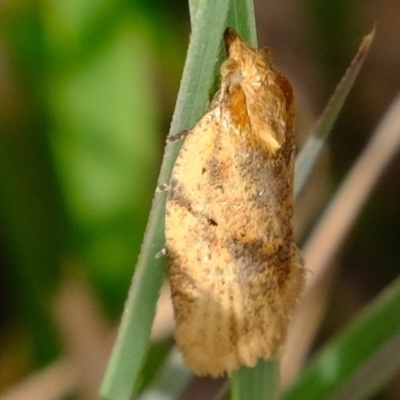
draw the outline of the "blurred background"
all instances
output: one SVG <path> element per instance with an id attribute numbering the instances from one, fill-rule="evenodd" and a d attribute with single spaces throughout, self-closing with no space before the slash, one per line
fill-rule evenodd
<path id="1" fill-rule="evenodd" d="M 63 398 L 94 399 L 105 367 L 139 252 L 181 75 L 190 33 L 188 6 L 185 0 L 159 2 L 150 0 L 60 0 L 56 1 L 0 0 L 0 394 L 22 388 L 28 399 Z M 359 155 L 400 88 L 400 3 L 391 0 L 360 2 L 317 0 L 293 2 L 289 0 L 267 1 L 255 0 L 259 46 L 272 46 L 276 65 L 292 81 L 297 99 L 297 124 L 299 147 L 303 144 L 364 36 L 376 25 L 377 33 L 370 55 L 337 123 L 315 177 L 299 201 L 296 220 L 300 242 L 316 221 L 324 206 Z M 339 256 L 328 310 L 316 343 L 317 348 L 348 322 L 360 309 L 389 283 L 399 273 L 400 203 L 400 159 L 398 155 L 387 169 L 359 217 Z M 157 363 L 171 346 L 171 314 L 166 313 L 164 333 L 151 349 L 148 382 L 158 369 Z M 376 399 L 400 399 L 400 378 L 394 380 Z M 34 397 L 34 390 L 43 390 Z"/>

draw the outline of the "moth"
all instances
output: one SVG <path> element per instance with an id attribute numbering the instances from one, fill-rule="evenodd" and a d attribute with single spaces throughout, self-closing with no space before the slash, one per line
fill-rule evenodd
<path id="1" fill-rule="evenodd" d="M 254 366 L 258 360 L 280 357 L 286 339 L 289 320 L 304 285 L 305 276 L 302 259 L 293 237 L 292 218 L 293 211 L 294 137 L 294 95 L 289 81 L 273 67 L 272 56 L 268 48 L 257 50 L 245 43 L 233 29 L 228 28 L 223 35 L 228 57 L 221 66 L 221 84 L 207 111 L 187 134 L 171 176 L 166 207 L 166 253 L 169 263 L 169 277 L 176 324 L 175 335 L 177 344 L 190 368 L 197 374 L 217 376 L 234 371 L 241 365 Z"/>

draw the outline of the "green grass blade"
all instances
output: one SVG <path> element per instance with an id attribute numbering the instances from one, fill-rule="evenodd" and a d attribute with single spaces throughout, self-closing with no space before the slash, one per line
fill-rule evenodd
<path id="1" fill-rule="evenodd" d="M 388 378 L 390 373 L 400 365 L 399 339 L 400 331 L 400 320 L 399 316 L 400 302 L 400 278 L 397 278 L 391 285 L 380 294 L 376 300 L 365 309 L 353 323 L 349 326 L 316 357 L 294 385 L 284 396 L 284 400 L 292 400 L 305 399 L 309 400 L 340 399 L 353 400 L 365 398 L 366 394 L 371 394 L 378 386 Z M 386 354 L 391 363 L 381 357 Z M 397 344 L 397 351 L 389 353 Z"/>
<path id="2" fill-rule="evenodd" d="M 19 328 L 13 330 L 14 334 L 21 332 L 25 339 L 20 342 L 20 349 L 24 352 L 28 351 L 29 357 L 15 354 L 15 363 L 24 363 L 25 373 L 29 373 L 29 368 L 45 365 L 54 360 L 60 350 L 59 338 L 51 316 L 51 303 L 60 275 L 60 268 L 70 242 L 70 227 L 68 223 L 52 165 L 52 161 L 47 142 L 48 127 L 46 109 L 43 100 L 45 95 L 44 84 L 47 74 L 47 62 L 41 11 L 39 7 L 31 8 L 22 6 L 17 10 L 1 14 L 1 38 L 8 45 L 1 58 L 9 65 L 2 75 L 0 85 L 4 85 L 1 93 L 2 99 L 9 99 L 1 105 L 0 116 L 0 235 L 2 282 L 1 295 L 5 302 L 1 306 L 13 320 L 18 321 Z M 18 99 L 12 100 L 16 90 L 19 94 Z M 7 338 L 2 344 L 2 349 L 7 348 Z M 3 315 L 0 322 L 7 323 Z"/>
<path id="3" fill-rule="evenodd" d="M 187 368 L 183 361 L 182 356 L 178 351 L 177 348 L 173 348 L 170 352 L 163 369 L 160 374 L 157 384 L 148 389 L 141 394 L 138 400 L 176 400 L 182 392 L 187 382 L 192 376 L 191 372 Z"/>
<path id="4" fill-rule="evenodd" d="M 278 360 L 270 360 L 266 361 L 262 360 L 258 362 L 255 368 L 242 367 L 233 374 L 231 380 L 231 394 L 232 400 L 242 400 L 246 399 L 250 400 L 278 400 L 280 393 L 280 381 L 279 372 L 280 364 Z"/>
<path id="5" fill-rule="evenodd" d="M 362 206 L 381 176 L 384 169 L 391 161 L 399 149 L 400 143 L 399 127 L 400 95 L 395 100 L 376 129 L 369 143 L 343 182 L 318 223 L 303 249 L 303 254 L 308 261 L 307 266 L 313 273 L 303 300 L 305 303 L 309 302 L 311 294 L 321 282 L 334 255 L 342 243 Z M 368 388 L 373 388 L 372 383 L 381 382 L 383 378 L 387 379 L 390 372 L 391 362 L 396 363 L 396 360 L 386 360 L 384 366 L 380 365 L 372 370 L 374 377 L 367 378 L 368 385 L 364 384 L 357 390 L 361 393 Z M 364 369 L 375 362 L 370 360 L 361 367 L 360 375 Z M 301 317 L 302 311 L 295 318 L 295 325 Z M 330 241 L 325 241 L 328 234 Z M 356 379 L 349 386 L 354 386 Z M 383 324 L 380 329 L 386 329 Z M 379 374 L 374 371 L 379 369 Z M 387 346 L 393 346 L 389 342 Z"/>
<path id="6" fill-rule="evenodd" d="M 233 0 L 230 7 L 227 22 L 227 26 L 232 27 L 238 31 L 242 37 L 254 47 L 257 47 L 257 38 L 255 21 L 254 8 L 253 0 Z"/>
<path id="7" fill-rule="evenodd" d="M 242 367 L 233 374 L 231 378 L 231 389 L 232 399 L 237 400 L 243 400 L 250 399 L 254 400 L 263 399 L 274 400 L 279 398 L 280 383 L 279 374 L 279 360 L 270 360 L 268 361 L 260 360 L 254 368 Z M 257 46 L 257 38 L 255 24 L 254 6 L 252 0 L 238 1 L 232 2 L 228 18 L 228 25 L 234 27 L 252 46 Z"/>
<path id="8" fill-rule="evenodd" d="M 398 334 L 391 340 L 390 340 L 356 371 L 356 372 L 334 395 L 334 400 L 354 400 L 371 399 L 383 385 L 389 382 L 398 370 L 400 366 L 400 357 L 392 357 L 400 352 L 400 335 Z"/>
<path id="9" fill-rule="evenodd" d="M 136 384 L 145 355 L 159 291 L 165 275 L 164 260 L 155 257 L 156 253 L 164 247 L 164 220 L 165 194 L 156 194 L 135 275 L 133 280 L 119 332 L 100 391 L 102 399 L 129 399 Z M 170 132 L 170 136 L 191 127 L 203 112 L 208 101 L 208 95 L 213 79 L 214 64 L 218 54 L 220 41 L 216 41 L 215 37 L 221 37 L 229 5 L 228 0 L 210 3 L 206 1 L 198 2 L 195 19 L 196 23 L 193 28 L 185 66 Z M 179 143 L 175 142 L 167 146 L 159 178 L 159 184 L 167 182 L 179 149 Z"/>
<path id="10" fill-rule="evenodd" d="M 296 160 L 296 171 L 294 189 L 294 196 L 298 196 L 311 173 L 321 151 L 352 87 L 365 61 L 374 37 L 375 29 L 371 33 L 364 38 L 357 52 L 344 76 L 338 85 L 335 91 L 324 110 L 315 128 L 313 136 L 309 139 Z"/>
<path id="11" fill-rule="evenodd" d="M 229 0 L 224 0 L 215 5 L 203 0 L 202 2 L 198 1 L 191 11 L 195 12 L 195 24 L 192 28 L 191 37 L 185 67 L 182 78 L 170 131 L 170 136 L 179 133 L 186 129 L 192 127 L 204 111 L 209 101 L 209 92 L 214 80 L 214 70 L 222 38 L 222 34 L 229 6 Z M 169 167 L 164 176 L 160 176 L 164 182 L 168 178 L 177 154 L 179 151 L 179 146 L 175 143 L 168 147 L 166 151 L 165 157 Z M 173 160 L 169 157 L 170 153 L 169 148 L 175 149 L 171 152 Z"/>

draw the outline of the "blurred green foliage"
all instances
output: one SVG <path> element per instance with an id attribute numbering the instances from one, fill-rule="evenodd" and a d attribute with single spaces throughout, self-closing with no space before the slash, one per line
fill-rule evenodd
<path id="1" fill-rule="evenodd" d="M 23 325 L 27 338 L 32 339 L 33 358 L 40 366 L 55 358 L 60 346 L 51 318 L 51 299 L 67 269 L 84 271 L 113 320 L 119 315 L 127 292 L 139 250 L 154 188 L 162 150 L 163 137 L 160 101 L 163 80 L 172 78 L 170 72 L 184 56 L 181 38 L 174 40 L 174 31 L 168 26 L 167 19 L 155 5 L 125 1 L 94 0 L 85 2 L 75 0 L 51 2 L 5 2 L 0 14 L 0 44 L 2 56 L 0 84 L 3 99 L 0 103 L 0 231 L 4 249 L 1 286 L 9 287 L 7 298 L 2 298 L 5 308 L 14 307 L 13 319 Z M 156 39 L 164 34 L 170 39 L 169 49 L 162 48 Z M 165 53 L 165 65 L 157 64 L 156 56 Z M 164 20 L 164 25 L 154 26 L 155 19 Z M 174 58 L 170 55 L 180 49 L 181 56 Z M 158 76 L 163 67 L 167 73 Z"/>

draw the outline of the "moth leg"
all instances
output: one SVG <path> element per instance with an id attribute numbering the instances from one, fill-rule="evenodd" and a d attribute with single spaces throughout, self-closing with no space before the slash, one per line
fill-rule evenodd
<path id="1" fill-rule="evenodd" d="M 156 189 L 156 193 L 160 193 L 165 192 L 170 190 L 170 184 L 166 183 L 162 183 L 164 184 L 160 184 Z"/>
<path id="2" fill-rule="evenodd" d="M 186 137 L 189 132 L 189 130 L 185 130 L 177 134 L 170 136 L 167 138 L 167 142 L 172 142 L 180 140 L 182 140 Z"/>
<path id="3" fill-rule="evenodd" d="M 155 254 L 155 257 L 156 259 L 161 258 L 166 256 L 167 252 L 167 250 L 165 246 L 164 248 L 163 248 Z"/>

